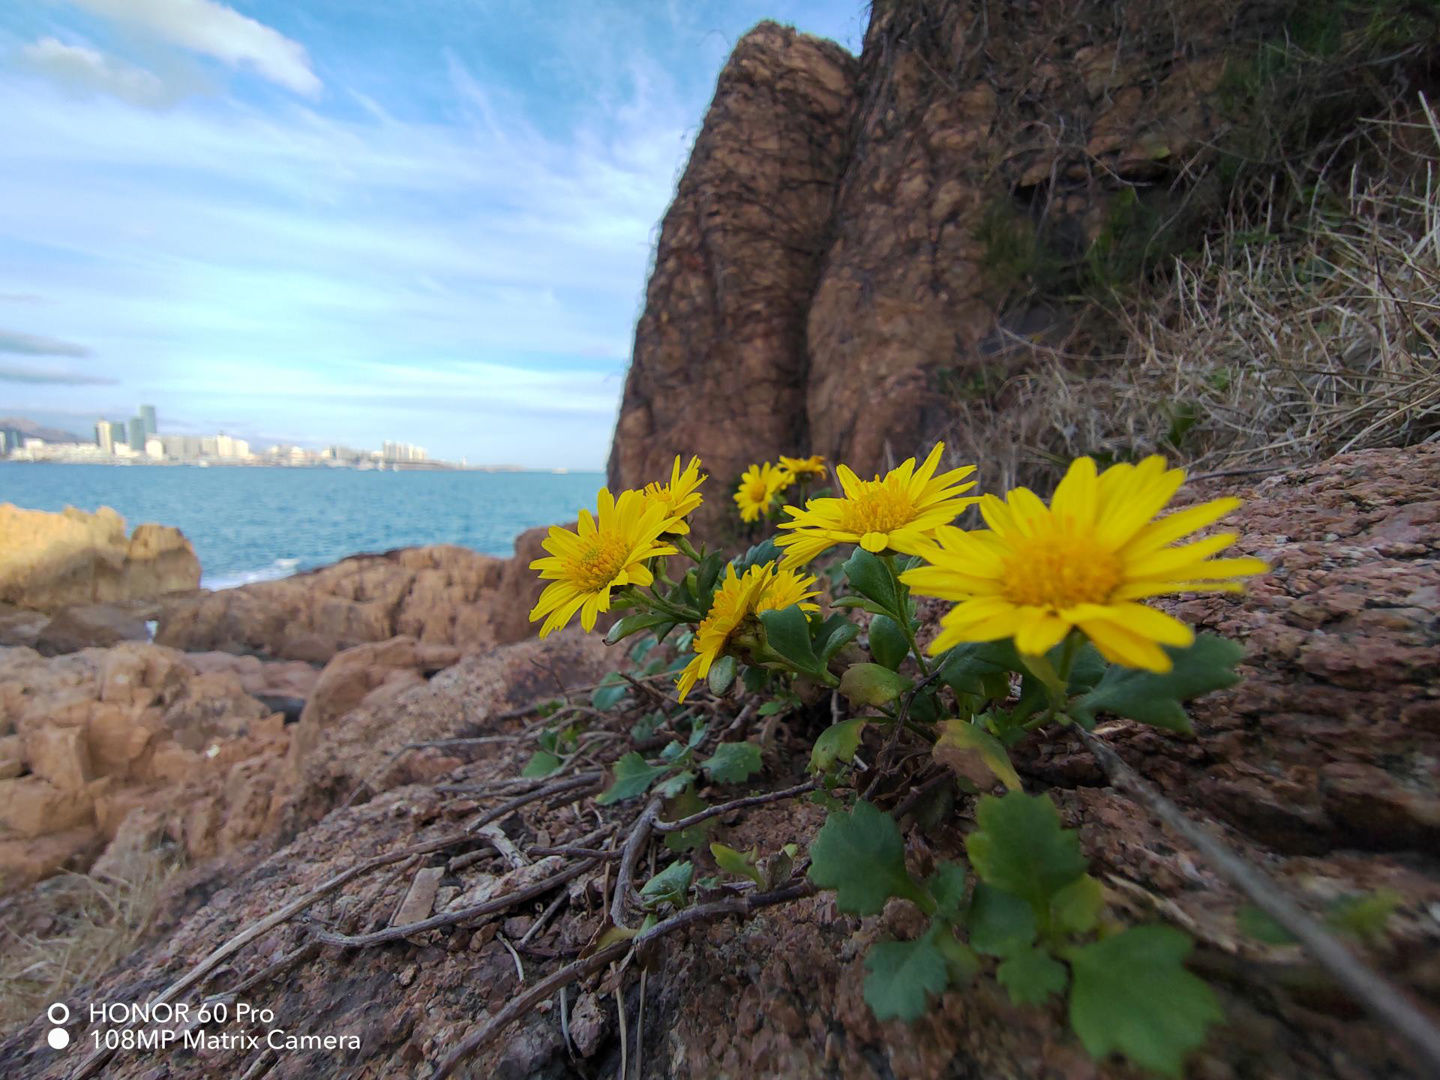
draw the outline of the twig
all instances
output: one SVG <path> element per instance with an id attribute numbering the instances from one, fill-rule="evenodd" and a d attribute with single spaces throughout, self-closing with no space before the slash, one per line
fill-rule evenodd
<path id="1" fill-rule="evenodd" d="M 1429 1067 L 1440 1073 L 1440 1030 L 1395 987 L 1356 956 L 1298 906 L 1274 881 L 1231 851 L 1207 829 L 1190 818 L 1120 758 L 1105 741 L 1078 726 L 1074 729 L 1115 786 L 1135 797 L 1165 823 L 1191 843 L 1212 865 L 1291 935 L 1358 1002 L 1407 1039 Z"/>
<path id="2" fill-rule="evenodd" d="M 943 670 L 942 666 L 938 665 L 932 671 L 913 686 L 904 699 L 895 720 L 891 732 L 876 759 L 875 774 L 867 786 L 861 797 L 868 800 L 876 788 L 888 774 L 888 770 L 885 766 L 904 729 L 913 702 L 918 694 L 927 686 L 938 678 Z"/>
<path id="3" fill-rule="evenodd" d="M 388 927 L 367 934 L 347 935 L 316 928 L 311 930 L 314 940 L 326 945 L 344 948 L 368 947 L 406 938 L 429 930 L 441 928 L 502 911 L 545 894 L 554 888 L 594 868 L 598 864 L 594 859 L 573 865 L 531 885 L 462 909 L 433 916 L 416 922 Z"/>
<path id="4" fill-rule="evenodd" d="M 525 947 L 554 916 L 558 913 L 561 908 L 569 902 L 569 894 L 567 890 L 559 894 L 555 899 L 526 931 L 519 941 L 519 947 Z"/>
<path id="5" fill-rule="evenodd" d="M 514 997 L 481 1025 L 471 1030 L 440 1064 L 431 1080 L 442 1080 L 453 1073 L 460 1063 L 490 1042 L 509 1024 L 525 1014 L 537 1003 L 581 978 L 601 969 L 622 956 L 633 946 L 637 951 L 667 935 L 695 924 L 730 915 L 746 915 L 760 908 L 803 898 L 814 893 L 814 887 L 806 880 L 763 894 L 728 898 L 687 909 L 641 933 L 631 942 L 621 941 L 615 942 L 562 968 Z"/>
<path id="6" fill-rule="evenodd" d="M 517 796 L 481 815 L 478 819 L 466 827 L 469 832 L 476 832 L 492 822 L 500 820 L 528 804 L 552 795 L 584 787 L 600 785 L 604 776 L 599 773 L 584 773 L 576 776 L 546 784 L 526 794 Z"/>
<path id="7" fill-rule="evenodd" d="M 650 800 L 632 827 L 622 848 L 620 864 L 617 871 L 614 893 L 611 900 L 610 915 L 615 926 L 623 928 L 625 907 L 630 898 L 633 874 L 639 858 L 650 838 L 651 832 L 661 808 L 661 801 L 658 796 Z"/>
<path id="8" fill-rule="evenodd" d="M 655 832 L 670 833 L 685 829 L 709 819 L 741 808 L 774 802 L 804 794 L 817 788 L 818 782 L 811 780 L 790 788 L 759 795 L 746 797 L 708 808 L 683 818 L 668 822 L 657 820 L 651 824 Z"/>
<path id="9" fill-rule="evenodd" d="M 525 974 L 521 960 L 515 949 L 505 937 L 503 933 L 496 935 L 496 938 L 511 955 L 516 967 L 518 981 L 523 984 L 525 980 Z"/>

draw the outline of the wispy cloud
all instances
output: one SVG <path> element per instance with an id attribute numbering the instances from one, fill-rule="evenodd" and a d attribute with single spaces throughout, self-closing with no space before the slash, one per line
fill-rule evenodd
<path id="1" fill-rule="evenodd" d="M 21 367 L 0 364 L 0 382 L 36 385 L 81 386 L 100 385 L 114 385 L 117 381 L 112 378 L 31 367 Z"/>
<path id="2" fill-rule="evenodd" d="M 87 347 L 79 344 L 41 336 L 0 329 L 0 353 L 7 353 L 24 355 L 86 357 L 91 355 L 91 350 Z"/>
<path id="3" fill-rule="evenodd" d="M 107 56 L 92 48 L 65 44 L 52 37 L 47 37 L 23 47 L 21 54 L 24 62 L 31 70 L 46 75 L 65 88 L 82 95 L 108 94 L 128 103 L 149 108 L 161 108 L 173 104 L 180 95 L 178 89 L 170 86 L 153 73 Z"/>
<path id="4" fill-rule="evenodd" d="M 274 29 L 213 0 L 72 0 L 75 4 L 172 45 L 213 58 L 233 68 L 249 68 L 270 81 L 303 95 L 318 95 L 323 85 L 312 69 L 307 49 Z"/>

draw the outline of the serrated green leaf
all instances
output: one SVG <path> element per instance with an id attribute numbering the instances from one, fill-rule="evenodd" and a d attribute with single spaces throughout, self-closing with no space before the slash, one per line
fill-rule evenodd
<path id="1" fill-rule="evenodd" d="M 717 842 L 711 842 L 710 850 L 720 868 L 733 875 L 750 879 L 763 888 L 764 880 L 756 859 L 756 849 L 752 847 L 748 852 L 742 852 Z"/>
<path id="2" fill-rule="evenodd" d="M 686 906 L 689 887 L 692 881 L 694 866 L 688 861 L 680 861 L 673 864 L 653 877 L 639 890 L 643 905 L 649 910 L 667 902 L 678 908 Z"/>
<path id="3" fill-rule="evenodd" d="M 966 838 L 966 847 L 972 864 L 982 881 L 1029 901 L 1039 918 L 1047 916 L 1051 896 L 1086 872 L 1087 861 L 1080 850 L 1077 833 L 1062 828 L 1056 807 L 1048 797 L 1011 792 L 1000 798 L 985 795 L 976 806 L 976 820 L 980 827 Z"/>
<path id="4" fill-rule="evenodd" d="M 645 792 L 656 779 L 667 771 L 667 766 L 653 766 L 647 763 L 639 753 L 632 751 L 619 758 L 613 766 L 614 783 L 595 800 L 599 805 L 608 805 L 635 797 Z"/>
<path id="5" fill-rule="evenodd" d="M 759 613 L 759 618 L 765 630 L 766 641 L 770 648 L 788 661 L 799 671 L 819 678 L 825 667 L 813 651 L 808 620 L 797 604 L 784 609 Z"/>
<path id="6" fill-rule="evenodd" d="M 1051 900 L 1051 925 L 1060 932 L 1075 935 L 1086 934 L 1096 926 L 1103 906 L 1103 890 L 1098 880 L 1088 874 L 1084 874 L 1055 893 Z"/>
<path id="7" fill-rule="evenodd" d="M 728 692 L 736 677 L 738 668 L 736 659 L 730 655 L 724 655 L 715 660 L 711 667 L 707 677 L 707 684 L 712 694 L 717 697 L 722 697 Z"/>
<path id="8" fill-rule="evenodd" d="M 1050 995 L 1063 992 L 1068 978 L 1066 968 L 1054 959 L 1044 949 L 1031 947 L 1013 954 L 1001 963 L 996 970 L 996 978 L 1006 989 L 1012 1002 L 1021 1005 L 1042 1005 Z"/>
<path id="9" fill-rule="evenodd" d="M 1021 791 L 1022 784 L 1003 744 L 982 727 L 957 717 L 952 717 L 944 723 L 932 752 L 935 759 L 961 776 L 972 781 L 979 789 L 992 788 L 997 777 L 1011 791 Z"/>
<path id="10" fill-rule="evenodd" d="M 718 823 L 718 819 L 711 818 L 682 830 L 666 833 L 664 839 L 666 848 L 677 853 L 683 853 L 703 845 L 706 836 Z M 674 821 L 693 815 L 707 808 L 709 804 L 699 797 L 692 786 L 685 789 L 665 804 L 665 820 Z"/>
<path id="11" fill-rule="evenodd" d="M 591 701 L 594 708 L 601 711 L 606 711 L 618 704 L 628 693 L 631 686 L 616 673 L 610 673 L 605 676 L 592 692 Z"/>
<path id="12" fill-rule="evenodd" d="M 563 765 L 562 759 L 555 754 L 546 750 L 538 750 L 531 758 L 520 774 L 522 778 L 540 778 L 550 775 Z"/>
<path id="13" fill-rule="evenodd" d="M 894 941 L 877 943 L 870 948 L 865 961 L 868 974 L 864 983 L 864 998 L 878 1020 L 899 1019 L 912 1022 L 927 1012 L 930 996 L 942 994 L 949 982 L 949 972 L 946 957 L 934 943 L 933 931 L 918 939 L 907 942 Z"/>
<path id="14" fill-rule="evenodd" d="M 941 862 L 924 884 L 936 905 L 936 917 L 952 921 L 957 919 L 965 906 L 968 878 L 966 867 L 952 862 Z"/>
<path id="15" fill-rule="evenodd" d="M 1200 635 L 1190 647 L 1183 649 L 1166 649 L 1174 665 L 1170 673 L 1160 674 L 1112 665 L 1091 691 L 1069 706 L 1069 714 L 1085 726 L 1092 726 L 1098 713 L 1109 712 L 1173 731 L 1189 734 L 1193 731 L 1182 703 L 1209 692 L 1236 684 L 1240 678 L 1233 668 L 1244 655 L 1243 646 L 1217 635 L 1207 633 Z"/>
<path id="16" fill-rule="evenodd" d="M 939 679 L 956 692 L 988 697 L 985 679 L 999 675 L 1008 691 L 1009 673 L 1023 670 L 1023 666 L 1011 640 L 1004 639 L 999 641 L 960 644 L 944 653 L 939 660 Z"/>
<path id="17" fill-rule="evenodd" d="M 858 705 L 881 706 L 895 700 L 912 685 L 910 681 L 890 669 L 874 663 L 859 663 L 848 666 L 840 679 L 839 692 L 848 700 Z"/>
<path id="18" fill-rule="evenodd" d="M 607 633 L 604 640 L 607 645 L 612 645 L 635 633 L 658 626 L 671 621 L 670 616 L 653 613 L 641 613 L 623 617 L 614 624 Z"/>
<path id="19" fill-rule="evenodd" d="M 968 984 L 980 970 L 980 960 L 972 948 L 958 940 L 952 932 L 939 931 L 934 935 L 934 942 L 946 959 L 951 986 L 962 986 Z"/>
<path id="20" fill-rule="evenodd" d="M 903 617 L 899 594 L 889 568 L 881 558 L 857 546 L 852 554 L 842 566 L 847 580 L 857 593 L 875 603 L 887 614 Z"/>
<path id="21" fill-rule="evenodd" d="M 986 884 L 982 881 L 976 884 L 966 919 L 971 947 L 981 953 L 996 956 L 1007 956 L 1032 945 L 1038 932 L 1034 910 L 1027 901 L 1013 894 Z"/>
<path id="22" fill-rule="evenodd" d="M 897 670 L 909 653 L 909 644 L 899 624 L 890 615 L 877 615 L 872 619 L 869 630 L 869 642 L 871 655 L 875 662 L 892 670 Z"/>
<path id="23" fill-rule="evenodd" d="M 813 746 L 808 768 L 812 772 L 826 772 L 838 761 L 850 762 L 856 752 L 864 729 L 868 722 L 868 718 L 852 718 L 830 726 L 817 738 Z"/>
<path id="24" fill-rule="evenodd" d="M 1177 929 L 1161 926 L 1139 926 L 1069 953 L 1073 980 L 1069 1009 L 1071 1024 L 1090 1055 L 1097 1059 L 1116 1050 L 1141 1066 L 1172 1077 L 1181 1077 L 1185 1056 L 1204 1042 L 1207 1027 L 1223 1018 L 1214 994 L 1204 982 L 1185 969 L 1184 962 L 1194 943 Z"/>
<path id="25" fill-rule="evenodd" d="M 657 794 L 667 799 L 675 798 L 695 780 L 695 772 L 686 770 L 667 778 L 656 786 L 655 790 Z"/>
<path id="26" fill-rule="evenodd" d="M 853 812 L 831 812 L 811 848 L 810 880 L 819 887 L 837 890 L 836 905 L 842 912 L 863 915 L 878 914 L 891 896 L 917 900 L 924 895 L 905 869 L 903 842 L 899 828 L 891 817 L 867 802 L 857 801 Z"/>
<path id="27" fill-rule="evenodd" d="M 761 770 L 762 766 L 760 749 L 758 745 L 748 742 L 720 743 L 711 757 L 700 764 L 715 783 L 735 783 L 742 782 Z"/>

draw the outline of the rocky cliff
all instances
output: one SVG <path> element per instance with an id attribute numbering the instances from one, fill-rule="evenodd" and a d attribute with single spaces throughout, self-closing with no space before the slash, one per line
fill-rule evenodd
<path id="1" fill-rule="evenodd" d="M 1079 319 L 1114 326 L 1113 287 L 1127 287 L 1183 246 L 1198 247 L 1245 185 L 1273 192 L 1280 160 L 1303 181 L 1312 149 L 1356 118 L 1385 108 L 1356 88 L 1426 86 L 1437 53 L 1432 20 L 1428 43 L 1396 4 L 1387 21 L 1347 23 L 1344 5 L 1252 0 L 990 4 L 967 0 L 879 0 L 858 61 L 829 45 L 766 22 L 741 39 L 725 70 L 662 230 L 609 463 L 611 485 L 634 486 L 658 477 L 674 453 L 700 453 L 721 487 L 733 483 L 745 462 L 815 451 L 865 472 L 905 458 L 933 436 L 965 436 L 985 408 L 1008 410 L 1011 434 L 1032 401 L 1025 387 L 1036 364 L 1105 371 L 1106 345 L 1070 337 Z M 1307 63 L 1372 40 L 1375 56 L 1350 57 L 1328 77 Z M 1293 99 L 1264 116 L 1258 101 L 1283 85 Z M 1303 92 L 1282 80 L 1302 70 L 1325 84 Z M 1404 24 L 1387 58 L 1383 34 Z M 1038 359 L 1027 345 L 1062 345 Z"/>
<path id="2" fill-rule="evenodd" d="M 0 603 L 47 611 L 70 605 L 132 602 L 199 587 L 200 565 L 188 540 L 175 528 L 152 524 L 140 524 L 127 539 L 124 519 L 107 506 L 92 514 L 69 507 L 57 514 L 21 509 L 9 503 L 0 504 Z"/>

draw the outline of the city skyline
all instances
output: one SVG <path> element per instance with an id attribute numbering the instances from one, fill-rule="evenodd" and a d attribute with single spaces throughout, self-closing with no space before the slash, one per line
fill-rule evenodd
<path id="1" fill-rule="evenodd" d="M 0 181 L 0 408 L 83 433 L 100 417 L 130 416 L 128 401 L 154 401 L 184 434 L 233 430 L 256 442 L 373 444 L 374 433 L 429 446 L 436 455 L 546 466 L 601 467 L 606 457 L 657 228 L 733 42 L 760 18 L 775 18 L 857 49 L 865 18 L 861 0 L 700 0 L 687 4 L 632 5 L 613 0 L 561 10 L 507 1 L 475 6 L 246 2 L 243 12 L 218 1 L 154 0 L 135 6 L 103 0 L 58 0 L 54 4 L 0 5 L 0 139 L 8 153 Z M 206 43 L 242 41 L 228 52 Z"/>

